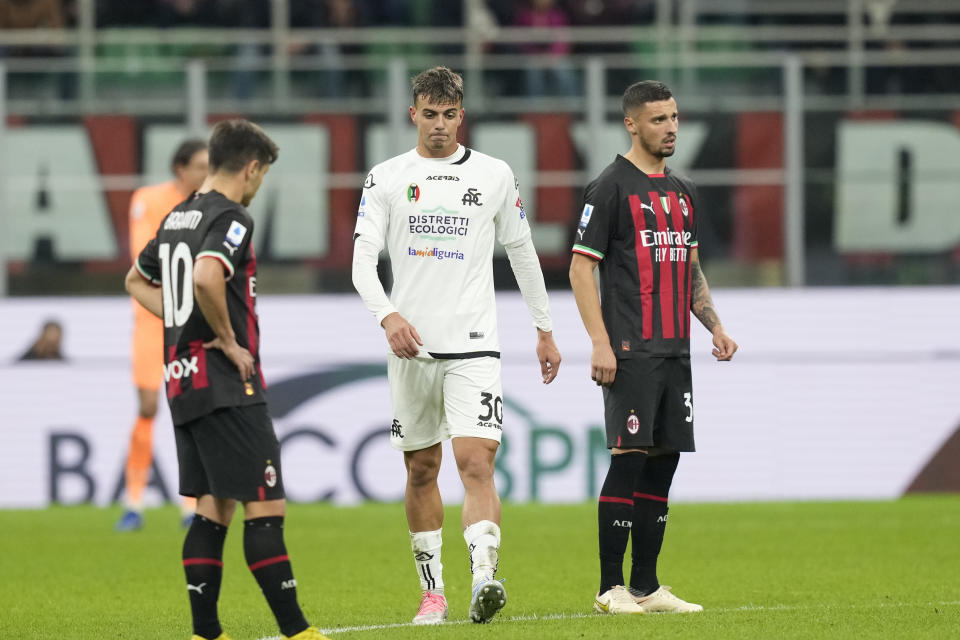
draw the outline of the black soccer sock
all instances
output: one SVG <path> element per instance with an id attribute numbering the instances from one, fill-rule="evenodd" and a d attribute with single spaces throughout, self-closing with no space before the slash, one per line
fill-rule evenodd
<path id="1" fill-rule="evenodd" d="M 614 586 L 624 584 L 623 575 L 623 561 L 633 516 L 633 491 L 647 455 L 638 451 L 621 454 L 612 455 L 609 469 L 601 491 L 598 508 L 599 552 L 601 572 L 600 593 L 602 594 Z"/>
<path id="2" fill-rule="evenodd" d="M 222 632 L 217 612 L 217 606 L 223 570 L 222 555 L 227 527 L 216 523 L 200 515 L 195 515 L 184 540 L 182 556 L 191 608 L 194 634 L 209 639 L 217 638 Z"/>
<path id="3" fill-rule="evenodd" d="M 668 494 L 680 457 L 679 453 L 648 458 L 641 473 L 634 496 L 632 539 L 632 560 L 630 588 L 639 595 L 647 595 L 657 590 L 660 586 L 657 575 L 657 562 L 664 536 L 668 511 Z"/>
<path id="4" fill-rule="evenodd" d="M 275 617 L 283 635 L 292 636 L 307 628 L 308 624 L 296 599 L 296 583 L 283 538 L 283 516 L 274 516 L 246 520 L 244 524 L 244 550 L 247 563 L 258 583 Z"/>

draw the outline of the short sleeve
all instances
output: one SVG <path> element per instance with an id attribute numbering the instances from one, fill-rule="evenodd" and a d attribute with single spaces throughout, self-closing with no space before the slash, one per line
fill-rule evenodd
<path id="1" fill-rule="evenodd" d="M 387 231 L 389 216 L 389 205 L 386 199 L 386 189 L 384 185 L 377 183 L 378 175 L 376 166 L 365 180 L 360 202 L 358 208 L 354 239 L 362 236 L 368 241 L 372 242 L 379 248 L 383 247 Z"/>
<path id="2" fill-rule="evenodd" d="M 610 237 L 615 224 L 616 216 L 618 211 L 617 202 L 617 190 L 615 186 L 605 185 L 597 181 L 593 181 L 587 187 L 584 194 L 583 205 L 577 225 L 576 236 L 572 251 L 592 258 L 599 261 L 603 260 L 606 254 Z"/>
<path id="3" fill-rule="evenodd" d="M 691 183 L 688 186 L 688 192 L 686 195 L 686 202 L 681 202 L 681 206 L 686 208 L 686 213 L 690 219 L 690 223 L 691 237 L 690 246 L 696 248 L 699 244 L 699 229 L 698 200 L 698 192 L 696 186 Z"/>
<path id="4" fill-rule="evenodd" d="M 526 240 L 530 236 L 531 232 L 519 190 L 519 181 L 506 166 L 506 183 L 504 187 L 504 197 L 495 215 L 495 223 L 497 239 L 500 244 L 505 246 Z"/>
<path id="5" fill-rule="evenodd" d="M 136 258 L 134 264 L 138 272 L 146 279 L 155 285 L 161 285 L 161 273 L 158 249 L 158 242 L 156 236 L 149 241 Z"/>
<path id="6" fill-rule="evenodd" d="M 253 220 L 241 211 L 234 209 L 229 209 L 218 216 L 210 225 L 200 247 L 195 259 L 209 257 L 217 259 L 222 263 L 227 275 L 228 280 L 232 278 L 238 266 L 244 261 L 253 233 Z"/>

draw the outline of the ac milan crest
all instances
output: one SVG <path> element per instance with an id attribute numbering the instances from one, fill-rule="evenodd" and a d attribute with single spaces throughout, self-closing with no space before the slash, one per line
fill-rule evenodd
<path id="1" fill-rule="evenodd" d="M 272 464 L 268 464 L 265 469 L 264 476 L 265 482 L 268 487 L 272 488 L 276 486 L 277 480 L 277 473 L 275 468 Z"/>

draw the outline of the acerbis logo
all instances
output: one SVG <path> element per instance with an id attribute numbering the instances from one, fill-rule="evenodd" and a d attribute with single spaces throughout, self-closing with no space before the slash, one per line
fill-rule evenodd
<path id="1" fill-rule="evenodd" d="M 425 177 L 427 181 L 460 181 L 460 178 L 458 176 L 440 175 L 433 175 Z"/>
<path id="2" fill-rule="evenodd" d="M 632 521 L 622 520 L 613 520 L 613 526 L 617 527 L 628 528 L 632 528 Z"/>
<path id="3" fill-rule="evenodd" d="M 165 382 L 169 382 L 171 378 L 175 380 L 190 376 L 192 374 L 199 374 L 198 363 L 198 357 L 194 355 L 191 359 L 183 358 L 178 359 L 164 365 L 163 370 Z"/>
<path id="4" fill-rule="evenodd" d="M 297 587 L 297 582 L 295 578 L 290 579 L 282 581 L 281 584 L 281 590 L 285 590 L 294 589 Z"/>

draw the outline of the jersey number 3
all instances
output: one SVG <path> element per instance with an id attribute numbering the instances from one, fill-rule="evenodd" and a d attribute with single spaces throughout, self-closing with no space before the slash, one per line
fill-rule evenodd
<path id="1" fill-rule="evenodd" d="M 193 260 L 188 244 L 181 242 L 176 245 L 171 254 L 171 243 L 160 243 L 159 248 L 159 255 L 161 270 L 163 309 L 163 318 L 165 327 L 183 326 L 191 315 L 194 306 L 193 285 Z"/>

